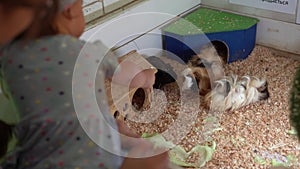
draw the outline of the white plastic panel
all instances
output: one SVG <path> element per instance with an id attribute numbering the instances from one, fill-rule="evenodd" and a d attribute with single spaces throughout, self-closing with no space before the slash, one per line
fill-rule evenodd
<path id="1" fill-rule="evenodd" d="M 85 17 L 86 23 L 87 23 L 108 13 L 121 8 L 121 7 L 130 3 L 137 0 L 83 0 L 83 10 Z"/>
<path id="2" fill-rule="evenodd" d="M 291 53 L 300 54 L 300 50 L 299 46 L 300 42 L 300 25 L 279 21 L 264 18 L 260 18 L 259 17 L 260 21 L 257 28 L 257 43 L 263 45 L 267 46 L 284 51 L 291 52 Z"/>
<path id="3" fill-rule="evenodd" d="M 155 30 L 150 32 L 146 34 L 140 38 L 136 39 L 134 42 L 137 44 L 139 52 L 140 53 L 147 56 L 159 56 L 160 53 L 162 53 L 163 47 L 162 48 L 161 31 L 157 29 Z"/>
<path id="4" fill-rule="evenodd" d="M 124 40 L 131 41 L 132 37 L 137 34 L 143 34 L 154 29 L 158 26 L 195 7 L 199 5 L 201 1 L 199 0 L 148 0 L 142 2 L 136 6 L 130 9 L 116 17 L 106 22 L 88 30 L 81 37 L 81 38 L 89 41 L 93 41 L 99 39 L 103 41 L 108 47 L 112 47 L 120 43 L 120 41 L 124 42 Z M 161 38 L 156 40 L 147 42 L 150 43 L 161 44 Z"/>
<path id="5" fill-rule="evenodd" d="M 83 0 L 83 2 L 82 6 L 84 7 L 88 5 L 94 3 L 92 2 L 97 2 L 99 0 Z"/>
<path id="6" fill-rule="evenodd" d="M 124 55 L 133 50 L 138 50 L 137 44 L 133 42 L 129 42 L 131 43 L 126 44 L 126 46 L 120 48 L 115 51 L 113 52 L 115 52 L 117 56 L 121 56 Z"/>
<path id="7" fill-rule="evenodd" d="M 136 1 L 134 0 L 102 0 L 104 1 L 104 5 L 105 9 L 104 12 L 107 13 L 114 11 L 114 10 L 122 8 L 122 6 L 123 6 L 130 3 Z"/>
<path id="8" fill-rule="evenodd" d="M 135 39 L 150 30 L 170 19 L 171 19 L 177 16 L 165 13 L 149 12 L 145 12 L 141 13 L 139 12 L 137 13 L 132 13 L 120 16 L 102 25 L 97 26 L 97 27 L 90 30 L 84 34 L 83 34 L 81 38 L 88 39 L 89 41 L 102 40 L 107 46 L 112 47 L 118 46 L 128 42 Z"/>
<path id="9" fill-rule="evenodd" d="M 94 19 L 99 17 L 104 14 L 102 8 L 102 3 L 100 2 L 93 2 L 89 4 L 88 4 L 83 8 L 83 12 L 85 17 L 85 21 L 88 22 L 89 22 Z"/>
<path id="10" fill-rule="evenodd" d="M 110 5 L 119 1 L 121 0 L 103 0 L 105 5 Z"/>

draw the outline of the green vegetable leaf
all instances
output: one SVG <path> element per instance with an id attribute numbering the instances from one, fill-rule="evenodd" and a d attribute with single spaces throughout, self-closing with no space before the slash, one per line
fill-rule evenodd
<path id="1" fill-rule="evenodd" d="M 272 166 L 286 166 L 288 165 L 282 162 L 277 161 L 276 159 L 272 159 L 271 162 Z"/>
<path id="2" fill-rule="evenodd" d="M 293 126 L 291 129 L 291 130 L 286 131 L 288 134 L 293 135 L 297 135 L 297 132 Z"/>
<path id="3" fill-rule="evenodd" d="M 193 148 L 189 153 L 188 151 L 188 155 L 191 155 L 192 153 L 196 153 L 200 155 L 201 159 L 200 157 L 195 163 L 195 166 L 199 167 L 203 167 L 206 163 L 207 162 L 212 159 L 213 154 L 215 150 L 216 144 L 213 140 L 212 146 L 211 147 L 206 145 L 204 146 L 198 145 Z"/>
<path id="4" fill-rule="evenodd" d="M 169 153 L 170 161 L 175 164 L 184 167 L 202 167 L 210 160 L 211 160 L 216 147 L 216 143 L 213 141 L 211 146 L 205 145 L 206 146 L 198 145 L 191 149 L 191 151 L 187 152 L 185 150 L 182 146 L 173 144 L 172 142 L 168 141 L 166 141 L 162 135 L 158 134 L 152 134 L 144 133 L 141 137 L 149 141 L 154 144 L 155 147 L 163 148 L 167 148 L 170 149 Z M 194 154 L 193 153 L 199 154 L 200 158 L 194 163 L 192 163 L 186 162 L 190 155 Z"/>
<path id="5" fill-rule="evenodd" d="M 158 134 L 151 134 L 145 133 L 142 135 L 142 139 L 143 138 L 149 141 L 154 144 L 154 147 L 157 148 L 166 148 L 170 149 L 176 146 L 174 145 L 176 144 L 171 143 L 173 142 L 167 141 L 166 141 L 164 137 L 162 135 Z"/>
<path id="6" fill-rule="evenodd" d="M 266 160 L 261 157 L 256 155 L 254 161 L 259 164 L 264 165 L 267 163 Z"/>
<path id="7" fill-rule="evenodd" d="M 169 153 L 170 161 L 175 164 L 180 166 L 187 167 L 194 167 L 193 164 L 192 164 L 185 162 L 188 157 L 188 155 L 186 151 L 185 151 L 183 147 L 178 145 L 179 146 L 174 147 Z"/>

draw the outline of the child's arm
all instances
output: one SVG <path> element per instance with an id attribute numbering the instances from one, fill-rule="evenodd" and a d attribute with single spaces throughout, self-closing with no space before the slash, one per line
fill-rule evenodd
<path id="1" fill-rule="evenodd" d="M 120 169 L 142 169 L 140 168 L 147 169 L 169 169 L 168 153 L 164 153 L 152 157 L 144 158 L 125 158 L 123 163 Z"/>

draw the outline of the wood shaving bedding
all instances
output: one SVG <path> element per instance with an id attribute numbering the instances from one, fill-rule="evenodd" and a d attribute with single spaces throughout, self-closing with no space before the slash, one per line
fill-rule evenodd
<path id="1" fill-rule="evenodd" d="M 289 93 L 294 74 L 300 62 L 289 57 L 288 54 L 284 56 L 278 56 L 272 49 L 257 45 L 247 59 L 235 62 L 225 65 L 225 71 L 226 75 L 233 74 L 242 75 L 251 75 L 259 77 L 266 77 L 270 96 L 268 100 L 258 102 L 241 108 L 235 111 L 219 112 L 211 112 L 203 105 L 203 98 L 197 99 L 191 99 L 196 97 L 193 92 L 183 106 L 180 102 L 182 96 L 176 83 L 172 83 L 164 86 L 161 90 L 154 89 L 152 105 L 156 108 L 151 108 L 146 112 L 142 112 L 135 118 L 142 119 L 151 119 L 151 122 L 142 123 L 131 121 L 127 121 L 128 126 L 139 133 L 165 133 L 164 137 L 176 138 L 180 140 L 178 144 L 182 145 L 187 151 L 192 149 L 194 146 L 208 144 L 215 140 L 216 146 L 216 150 L 212 158 L 203 168 L 216 169 L 255 169 L 263 169 L 278 165 L 290 166 L 292 168 L 300 168 L 300 146 L 297 138 L 293 133 L 289 120 Z M 189 118 L 181 118 L 183 124 L 171 129 L 176 130 L 180 128 L 184 128 L 189 131 L 183 134 L 182 132 L 168 131 L 170 127 L 178 118 L 181 113 L 188 116 L 197 114 L 192 122 Z M 162 58 L 167 62 L 179 73 L 184 67 L 178 62 L 166 58 Z M 193 161 L 192 157 L 188 161 Z M 180 78 L 177 82 L 180 83 Z"/>

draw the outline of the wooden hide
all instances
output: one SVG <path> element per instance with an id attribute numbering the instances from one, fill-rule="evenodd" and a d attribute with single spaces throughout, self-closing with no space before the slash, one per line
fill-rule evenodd
<path id="1" fill-rule="evenodd" d="M 144 93 L 145 98 L 143 98 L 143 102 L 142 105 L 139 105 L 141 109 L 145 108 L 150 107 L 151 101 L 151 94 L 153 90 L 153 88 L 146 89 L 136 88 L 130 88 L 127 86 L 122 85 L 114 83 L 109 79 L 106 79 L 105 83 L 106 87 L 106 92 L 110 109 L 111 114 L 116 118 L 123 120 L 129 119 L 133 116 L 136 111 L 133 105 L 133 98 L 135 95 L 137 91 L 143 91 Z M 119 58 L 119 62 L 121 62 L 127 59 L 132 62 L 139 66 L 142 70 L 153 69 L 157 72 L 157 69 L 150 64 L 150 63 L 134 50 Z"/>

